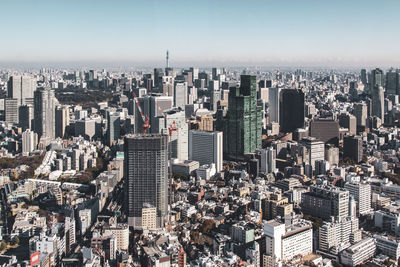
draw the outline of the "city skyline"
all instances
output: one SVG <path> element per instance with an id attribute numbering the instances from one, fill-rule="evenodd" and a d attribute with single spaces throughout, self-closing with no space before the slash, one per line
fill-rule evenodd
<path id="1" fill-rule="evenodd" d="M 332 3 L 305 0 L 277 2 L 273 1 L 251 1 L 245 3 L 241 1 L 200 1 L 194 2 L 174 1 L 167 3 L 163 1 L 119 1 L 115 4 L 104 1 L 87 1 L 83 3 L 76 1 L 61 2 L 43 1 L 6 1 L 1 5 L 7 11 L 0 19 L 0 23 L 7 26 L 3 28 L 3 35 L 8 42 L 3 42 L 0 46 L 0 66 L 6 66 L 44 64 L 69 64 L 76 63 L 98 65 L 104 64 L 146 66 L 164 66 L 166 49 L 170 51 L 170 66 L 185 66 L 189 65 L 208 66 L 212 65 L 223 66 L 312 66 L 352 67 L 381 65 L 386 67 L 395 66 L 400 62 L 400 53 L 396 47 L 400 39 L 395 33 L 400 21 L 395 12 L 400 6 L 399 1 L 385 1 L 385 6 L 377 1 L 336 1 Z M 370 32 L 376 32 L 379 39 Z"/>

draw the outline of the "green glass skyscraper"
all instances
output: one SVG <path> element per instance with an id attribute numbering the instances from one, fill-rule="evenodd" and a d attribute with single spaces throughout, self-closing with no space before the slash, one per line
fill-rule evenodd
<path id="1" fill-rule="evenodd" d="M 247 75 L 242 75 L 240 88 L 234 87 L 230 88 L 229 97 L 229 108 L 225 118 L 223 120 L 224 144 L 224 155 L 225 159 L 238 160 L 244 159 L 244 155 L 254 152 L 258 148 L 262 148 L 262 107 L 257 105 L 256 78 L 255 76 Z"/>

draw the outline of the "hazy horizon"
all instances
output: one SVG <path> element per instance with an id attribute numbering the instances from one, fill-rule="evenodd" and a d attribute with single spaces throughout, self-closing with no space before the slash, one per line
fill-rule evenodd
<path id="1" fill-rule="evenodd" d="M 44 0 L 32 1 L 25 0 L 17 1 L 5 0 L 1 5 L 6 12 L 0 17 L 0 23 L 4 26 L 1 34 L 3 41 L 0 45 L 0 65 L 22 65 L 83 63 L 89 65 L 104 63 L 109 64 L 158 66 L 165 67 L 165 52 L 169 49 L 171 66 L 258 66 L 353 67 L 368 67 L 379 66 L 388 67 L 400 65 L 400 51 L 398 47 L 400 37 L 397 33 L 400 19 L 396 12 L 400 7 L 400 0 L 379 1 L 348 1 L 340 0 L 332 2 L 307 0 L 263 1 L 259 0 L 241 1 L 184 1 L 180 0 L 170 1 L 151 0 L 147 1 L 81 1 L 73 0 L 65 2 Z"/>

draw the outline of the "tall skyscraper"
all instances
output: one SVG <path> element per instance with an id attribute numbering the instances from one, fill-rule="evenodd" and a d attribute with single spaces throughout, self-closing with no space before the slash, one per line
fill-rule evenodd
<path id="1" fill-rule="evenodd" d="M 125 186 L 126 208 L 129 225 L 140 229 L 142 226 L 142 215 L 143 209 L 151 206 L 156 208 L 157 227 L 162 227 L 165 218 L 167 220 L 168 202 L 168 135 L 129 135 L 125 136 L 124 144 L 125 164 L 125 176 L 126 181 Z"/>
<path id="2" fill-rule="evenodd" d="M 212 79 L 214 80 L 218 80 L 218 75 L 222 74 L 221 73 L 221 69 L 217 68 L 212 68 Z"/>
<path id="3" fill-rule="evenodd" d="M 370 81 L 370 88 L 374 88 L 376 86 L 384 86 L 384 74 L 382 70 L 378 68 L 372 70 L 370 76 L 371 74 L 370 78 L 369 83 Z"/>
<path id="4" fill-rule="evenodd" d="M 214 163 L 217 171 L 218 172 L 222 171 L 223 167 L 223 132 L 216 132 L 194 131 L 189 131 L 189 159 L 192 160 L 198 161 L 201 165 Z"/>
<path id="5" fill-rule="evenodd" d="M 388 94 L 399 95 L 400 93 L 400 75 L 398 72 L 390 71 L 386 73 L 386 93 Z"/>
<path id="6" fill-rule="evenodd" d="M 381 119 L 383 123 L 384 119 L 384 90 L 382 86 L 375 86 L 373 87 L 372 96 L 372 116 L 375 116 Z"/>
<path id="7" fill-rule="evenodd" d="M 261 150 L 261 161 L 260 159 L 261 164 L 260 168 L 260 172 L 265 173 L 272 173 L 276 171 L 276 151 L 273 147 L 269 147 L 269 148 Z"/>
<path id="8" fill-rule="evenodd" d="M 282 89 L 280 96 L 280 105 L 279 110 L 280 114 L 279 118 L 280 126 L 280 131 L 284 133 L 294 132 L 298 128 L 303 128 L 304 126 L 305 109 L 304 94 L 303 90 L 297 89 Z"/>
<path id="9" fill-rule="evenodd" d="M 354 106 L 354 115 L 356 116 L 357 122 L 357 126 L 361 127 L 365 127 L 366 126 L 366 122 L 368 115 L 367 105 L 364 103 L 356 103 Z"/>
<path id="10" fill-rule="evenodd" d="M 57 106 L 56 109 L 56 123 L 55 128 L 56 126 L 56 137 L 60 137 L 63 138 L 65 133 L 66 127 L 70 124 L 69 111 L 69 107 L 67 106 Z"/>
<path id="11" fill-rule="evenodd" d="M 357 121 L 356 117 L 350 114 L 343 113 L 338 116 L 339 121 L 339 125 L 344 128 L 346 128 L 349 130 L 349 134 L 351 135 L 355 135 L 357 132 Z"/>
<path id="12" fill-rule="evenodd" d="M 26 155 L 35 150 L 37 143 L 37 134 L 32 131 L 29 129 L 28 129 L 22 133 L 22 153 Z"/>
<path id="13" fill-rule="evenodd" d="M 21 105 L 18 110 L 19 124 L 20 128 L 21 126 L 23 130 L 30 129 L 31 129 L 32 125 L 33 117 L 34 116 L 33 111 L 33 105 Z"/>
<path id="14" fill-rule="evenodd" d="M 18 99 L 18 106 L 21 105 L 26 104 L 26 99 L 29 104 L 34 96 L 34 92 L 36 89 L 36 81 L 30 77 L 28 76 L 11 76 L 8 82 L 8 98 L 11 98 Z"/>
<path id="15" fill-rule="evenodd" d="M 155 68 L 154 71 L 154 85 L 158 90 L 162 89 L 162 81 L 163 83 L 162 79 L 164 72 L 163 74 L 163 69 L 161 68 Z"/>
<path id="16" fill-rule="evenodd" d="M 361 72 L 361 81 L 366 87 L 367 83 L 367 74 L 366 69 L 362 69 Z"/>
<path id="17" fill-rule="evenodd" d="M 280 98 L 279 100 L 280 94 L 280 88 L 276 87 L 274 88 L 269 88 L 268 91 L 268 102 L 269 118 L 269 122 L 275 122 L 279 123 L 279 114 Z"/>
<path id="18" fill-rule="evenodd" d="M 19 107 L 18 102 L 19 100 L 15 98 L 6 98 L 4 102 L 5 117 L 5 121 L 8 123 L 13 123 L 17 124 L 19 120 L 19 116 L 18 111 L 19 113 L 18 105 Z"/>
<path id="19" fill-rule="evenodd" d="M 218 103 L 221 99 L 221 90 L 212 90 L 211 93 L 211 100 L 210 98 L 211 107 L 210 109 L 214 111 L 217 111 L 218 107 Z"/>
<path id="20" fill-rule="evenodd" d="M 107 140 L 109 145 L 111 145 L 117 140 L 120 138 L 120 116 L 119 112 L 108 111 L 107 114 Z"/>
<path id="21" fill-rule="evenodd" d="M 229 94 L 229 108 L 226 116 L 223 120 L 224 144 L 224 155 L 229 158 L 234 159 L 240 159 L 244 158 L 244 155 L 254 152 L 257 148 L 261 148 L 262 135 L 262 107 L 257 105 L 256 76 L 242 75 L 240 87 L 231 87 Z"/>
<path id="22" fill-rule="evenodd" d="M 48 88 L 38 88 L 34 93 L 34 127 L 35 131 L 38 135 L 39 140 L 43 139 L 41 138 L 51 139 L 55 138 L 55 107 L 59 104 L 55 96 L 54 91 Z"/>
<path id="23" fill-rule="evenodd" d="M 174 105 L 175 107 L 179 107 L 183 109 L 187 103 L 187 92 L 188 94 L 187 82 L 177 82 L 175 83 L 174 92 Z"/>
<path id="24" fill-rule="evenodd" d="M 152 124 L 151 133 L 160 133 L 169 134 L 169 128 L 175 128 L 177 129 L 171 132 L 171 136 L 169 140 L 170 143 L 171 155 L 172 158 L 176 158 L 180 160 L 187 160 L 189 156 L 188 155 L 188 143 L 189 127 L 186 121 L 185 112 L 179 109 L 173 108 L 175 109 L 166 110 L 163 116 L 159 116 L 155 118 Z"/>

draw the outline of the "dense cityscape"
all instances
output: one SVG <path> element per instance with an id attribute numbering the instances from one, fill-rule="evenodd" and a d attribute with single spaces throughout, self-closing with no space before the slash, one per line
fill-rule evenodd
<path id="1" fill-rule="evenodd" d="M 398 201 L 400 192 L 400 134 L 398 130 L 400 114 L 400 70 L 366 69 L 353 71 L 327 70 L 264 70 L 260 68 L 171 68 L 167 50 L 165 68 L 114 71 L 102 69 L 60 69 L 18 70 L 4 69 L 0 71 L 1 111 L 0 138 L 1 231 L 0 256 L 1 266 L 317 266 L 396 266 L 400 255 L 400 209 Z"/>
<path id="2" fill-rule="evenodd" d="M 168 0 L 0 0 L 0 267 L 350 267 L 400 267 L 400 26 L 400 0 L 337 0 L 333 1 L 297 0 Z"/>

